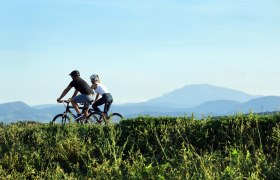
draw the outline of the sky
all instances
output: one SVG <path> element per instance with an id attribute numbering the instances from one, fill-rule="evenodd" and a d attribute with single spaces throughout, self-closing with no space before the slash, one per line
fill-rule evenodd
<path id="1" fill-rule="evenodd" d="M 5 102 L 22 101 L 30 105 L 53 104 L 72 80 L 68 74 L 73 70 L 79 70 L 83 79 L 90 83 L 89 78 L 91 74 L 99 74 L 102 81 L 113 96 L 116 104 L 145 101 L 183 87 L 187 85 L 198 84 L 208 84 L 240 90 L 255 95 L 280 95 L 280 0 L 138 0 L 1 0 L 0 11 L 0 104 Z M 72 90 L 65 98 L 72 97 Z"/>

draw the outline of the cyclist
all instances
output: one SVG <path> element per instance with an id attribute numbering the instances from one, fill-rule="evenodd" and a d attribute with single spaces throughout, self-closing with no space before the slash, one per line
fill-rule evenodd
<path id="1" fill-rule="evenodd" d="M 80 77 L 80 72 L 77 70 L 73 70 L 69 75 L 71 76 L 72 80 L 65 90 L 63 91 L 61 95 L 57 100 L 59 103 L 61 100 L 72 88 L 73 86 L 75 89 L 75 91 L 73 95 L 70 99 L 72 106 L 73 106 L 77 113 L 77 118 L 75 119 L 78 119 L 83 116 L 80 111 L 79 107 L 77 103 L 89 103 L 94 100 L 93 99 L 94 92 L 93 91 L 86 81 L 85 81 L 81 78 Z M 84 113 L 85 117 L 89 116 L 88 115 L 87 109 Z M 80 93 L 79 95 L 77 94 Z"/>
<path id="2" fill-rule="evenodd" d="M 92 106 L 95 111 L 102 113 L 102 111 L 97 107 L 104 104 L 104 113 L 106 117 L 108 117 L 108 113 L 110 108 L 113 101 L 113 97 L 112 96 L 104 85 L 104 84 L 101 83 L 98 75 L 96 74 L 94 74 L 90 76 L 90 79 L 92 83 L 91 88 L 94 89 L 97 94 L 94 102 Z M 102 97 L 99 99 L 98 100 L 100 94 Z"/>

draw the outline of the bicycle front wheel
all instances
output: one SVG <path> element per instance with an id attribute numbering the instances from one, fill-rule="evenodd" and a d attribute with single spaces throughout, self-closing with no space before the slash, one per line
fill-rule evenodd
<path id="1" fill-rule="evenodd" d="M 97 112 L 93 111 L 95 112 L 90 113 L 88 117 L 87 118 L 87 123 L 96 124 L 106 125 L 107 123 L 107 121 L 105 117 L 102 113 Z"/>
<path id="2" fill-rule="evenodd" d="M 121 114 L 117 113 L 112 113 L 109 117 L 109 119 L 108 120 L 113 123 L 120 123 L 120 122 L 123 118 L 123 116 Z"/>
<path id="3" fill-rule="evenodd" d="M 51 122 L 51 124 L 66 124 L 70 123 L 70 117 L 64 114 L 59 114 L 55 116 Z"/>

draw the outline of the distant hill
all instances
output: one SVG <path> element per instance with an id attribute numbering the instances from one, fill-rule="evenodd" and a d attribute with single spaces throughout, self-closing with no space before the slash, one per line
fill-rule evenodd
<path id="1" fill-rule="evenodd" d="M 117 105 L 113 105 L 111 109 L 114 112 L 118 112 L 122 114 L 147 114 L 148 112 L 155 113 L 159 112 L 170 113 L 176 111 L 178 111 L 179 108 L 167 107 L 149 106 L 142 105 L 141 103 L 137 104 L 133 104 Z"/>
<path id="2" fill-rule="evenodd" d="M 243 104 L 236 110 L 247 113 L 251 111 L 255 112 L 256 113 L 263 112 L 267 112 L 280 111 L 280 97 L 276 96 L 265 96 L 267 97 L 263 97 L 255 99 L 254 99 Z"/>
<path id="3" fill-rule="evenodd" d="M 166 111 L 162 108 L 152 107 L 146 108 L 139 112 L 135 111 L 132 113 L 128 113 L 126 117 L 133 117 L 141 115 L 162 116 L 185 116 L 183 115 L 190 116 L 193 112 L 197 117 L 201 117 L 201 115 L 206 115 L 204 116 L 211 115 L 215 116 L 224 115 L 232 115 L 237 113 L 241 113 L 245 114 L 250 112 L 257 113 L 275 112 L 280 111 L 280 97 L 274 96 L 268 96 L 264 97 L 258 98 L 242 103 L 236 101 L 226 100 L 209 101 L 204 103 L 194 108 L 175 108 Z"/>
<path id="4" fill-rule="evenodd" d="M 191 86 L 186 86 L 180 89 L 173 91 L 162 96 L 145 102 L 119 105 L 112 104 L 111 112 L 118 112 L 122 114 L 126 117 L 133 117 L 141 115 L 160 116 L 190 116 L 193 112 L 196 116 L 205 115 L 226 115 L 230 114 L 256 112 L 254 113 L 280 111 L 280 97 L 276 96 L 268 96 L 264 97 L 251 95 L 238 91 L 225 88 L 208 85 L 195 85 Z M 0 104 L 0 121 L 7 123 L 26 120 L 31 121 L 50 122 L 56 114 L 61 113 L 65 110 L 64 106 L 60 104 L 52 104 L 40 105 L 31 107 L 23 102 L 18 101 L 9 103 Z"/>
<path id="5" fill-rule="evenodd" d="M 0 112 L 1 114 L 6 113 L 15 112 L 23 110 L 28 111 L 32 111 L 33 109 L 29 106 L 23 102 L 19 101 L 15 102 L 11 102 L 2 104 L 0 104 Z"/>
<path id="6" fill-rule="evenodd" d="M 227 100 L 242 102 L 242 103 L 250 100 L 256 98 L 261 97 L 259 96 L 250 95 L 241 91 L 211 85 L 203 84 L 199 84 L 197 85 L 190 85 L 184 86 L 184 87 L 165 94 L 161 96 L 142 103 L 143 104 L 151 106 L 165 107 L 188 108 L 192 108 L 208 101 Z"/>
<path id="7" fill-rule="evenodd" d="M 3 122 L 7 123 L 19 121 L 30 120 L 36 120 L 40 121 L 45 122 L 51 117 L 51 115 L 47 113 L 45 113 L 39 110 L 33 108 L 23 102 L 17 101 L 19 102 L 15 102 L 0 104 L 0 121 Z"/>
<path id="8" fill-rule="evenodd" d="M 192 112 L 194 112 L 200 114 L 212 114 L 219 115 L 230 114 L 234 113 L 235 109 L 242 105 L 242 103 L 236 101 L 226 100 L 219 100 L 215 101 L 209 101 L 202 104 L 198 106 L 193 109 L 192 108 Z"/>

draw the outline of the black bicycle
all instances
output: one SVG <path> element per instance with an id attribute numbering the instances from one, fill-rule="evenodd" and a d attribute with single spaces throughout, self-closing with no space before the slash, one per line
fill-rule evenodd
<path id="1" fill-rule="evenodd" d="M 56 115 L 51 122 L 51 124 L 68 124 L 74 121 L 80 124 L 108 124 L 109 122 L 118 123 L 123 119 L 123 116 L 121 114 L 117 113 L 112 113 L 108 116 L 106 117 L 104 113 L 97 112 L 90 108 L 91 103 L 92 102 L 83 104 L 83 106 L 79 106 L 79 109 L 82 109 L 82 116 L 78 118 L 77 117 L 71 110 L 72 109 L 75 107 L 71 106 L 70 105 L 70 101 L 68 100 L 63 100 L 59 102 L 62 103 L 63 103 L 65 107 L 65 111 L 61 114 Z M 84 113 L 87 109 L 89 114 L 87 117 L 86 116 L 85 118 Z"/>
<path id="2" fill-rule="evenodd" d="M 102 113 L 97 112 L 89 111 L 89 108 L 91 103 L 86 103 L 82 105 L 84 106 L 79 106 L 79 110 L 80 108 L 82 111 L 82 116 L 78 118 L 78 117 L 70 110 L 75 108 L 72 106 L 70 106 L 70 101 L 68 100 L 63 100 L 58 103 L 63 103 L 65 110 L 62 114 L 57 114 L 53 119 L 51 122 L 51 124 L 68 124 L 75 121 L 76 122 L 80 124 L 86 124 L 95 123 L 103 120 L 104 117 Z M 84 113 L 87 109 L 90 113 L 91 114 L 87 117 L 84 116 Z"/>
<path id="3" fill-rule="evenodd" d="M 89 109 L 90 114 L 89 115 L 88 117 L 92 120 L 92 119 L 96 119 L 95 122 L 99 123 L 100 124 L 116 123 L 120 123 L 123 118 L 124 120 L 124 117 L 119 113 L 110 113 L 107 117 L 103 111 L 102 113 L 92 110 L 94 109 Z M 97 120 L 96 118 L 94 117 L 97 117 Z"/>

